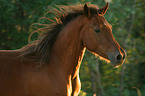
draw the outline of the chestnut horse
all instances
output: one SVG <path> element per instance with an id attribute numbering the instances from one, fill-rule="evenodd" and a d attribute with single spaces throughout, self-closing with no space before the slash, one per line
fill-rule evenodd
<path id="1" fill-rule="evenodd" d="M 100 8 L 94 5 L 89 5 L 85 4 L 83 7 L 82 5 L 76 6 L 69 6 L 59 7 L 61 11 L 56 12 L 61 16 L 57 20 L 59 21 L 53 24 L 46 26 L 48 30 L 46 32 L 39 34 L 42 36 L 35 41 L 27 45 L 20 49 L 16 50 L 1 50 L 0 53 L 0 96 L 78 96 L 81 87 L 79 77 L 79 70 L 80 66 L 85 50 L 86 49 L 98 55 L 111 62 L 114 67 L 121 65 L 124 61 L 125 57 L 125 52 L 123 48 L 119 45 L 113 36 L 112 31 L 112 27 L 106 20 L 103 16 L 106 12 L 108 8 L 108 2 L 104 7 Z M 52 12 L 57 11 L 56 9 Z"/>

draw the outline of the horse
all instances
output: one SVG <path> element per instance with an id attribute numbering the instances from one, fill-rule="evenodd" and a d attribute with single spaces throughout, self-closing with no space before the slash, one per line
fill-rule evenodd
<path id="1" fill-rule="evenodd" d="M 76 5 L 60 6 L 58 12 L 58 9 L 53 9 L 49 12 L 56 12 L 58 16 L 57 22 L 49 24 L 41 24 L 46 26 L 43 28 L 38 28 L 39 32 L 41 29 L 41 33 L 39 38 L 19 49 L 15 50 L 0 50 L 0 96 L 78 96 L 81 86 L 79 75 L 79 71 L 82 59 L 86 49 L 95 54 L 96 54 L 105 60 L 111 63 L 113 67 L 120 66 L 124 61 L 126 56 L 126 52 L 124 50 L 115 39 L 112 33 L 112 27 L 107 21 L 104 16 L 109 6 L 108 1 L 105 6 L 99 8 L 95 5 L 88 4 L 80 5 Z"/>

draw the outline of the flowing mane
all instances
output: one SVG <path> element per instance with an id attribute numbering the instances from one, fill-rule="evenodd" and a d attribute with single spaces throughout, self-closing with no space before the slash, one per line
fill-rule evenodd
<path id="1" fill-rule="evenodd" d="M 41 63 L 47 63 L 49 61 L 50 53 L 52 47 L 57 37 L 57 36 L 61 31 L 69 22 L 73 20 L 79 16 L 84 14 L 83 7 L 83 5 L 71 5 L 69 6 L 58 6 L 57 5 L 58 9 L 54 8 L 50 8 L 53 10 L 47 11 L 45 15 L 48 13 L 52 13 L 56 15 L 58 17 L 53 18 L 57 21 L 54 24 L 54 22 L 51 24 L 40 24 L 40 23 L 37 25 L 41 25 L 44 27 L 38 28 L 36 29 L 38 30 L 34 30 L 40 33 L 39 39 L 32 42 L 28 44 L 22 48 L 21 48 L 20 52 L 21 56 L 27 59 L 40 60 Z M 98 6 L 90 4 L 89 3 L 90 13 L 93 14 L 97 14 L 98 8 Z M 40 18 L 44 18 L 50 21 L 52 21 L 51 19 L 44 16 Z"/>

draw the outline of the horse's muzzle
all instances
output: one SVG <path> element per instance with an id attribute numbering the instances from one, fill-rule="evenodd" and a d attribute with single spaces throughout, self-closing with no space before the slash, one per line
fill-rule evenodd
<path id="1" fill-rule="evenodd" d="M 125 62 L 126 52 L 122 49 L 124 48 L 120 48 L 120 50 L 115 51 L 112 53 L 113 52 L 108 52 L 107 54 L 111 63 L 113 67 L 118 67 L 123 64 L 124 60 Z"/>

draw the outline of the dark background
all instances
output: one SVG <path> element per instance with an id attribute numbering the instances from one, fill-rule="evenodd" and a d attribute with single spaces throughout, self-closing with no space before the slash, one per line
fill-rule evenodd
<path id="1" fill-rule="evenodd" d="M 115 37 L 121 46 L 125 49 L 127 53 L 127 57 L 124 65 L 118 68 L 114 68 L 109 64 L 104 61 L 99 60 L 99 59 L 88 52 L 86 52 L 81 68 L 80 73 L 81 80 L 82 84 L 82 88 L 79 96 L 92 96 L 94 93 L 97 96 L 145 96 L 145 1 L 143 0 L 86 0 L 0 0 L 0 49 L 9 50 L 18 49 L 27 44 L 28 44 L 28 38 L 31 32 L 33 31 L 31 27 L 32 23 L 38 23 L 40 17 L 44 16 L 46 10 L 50 8 L 49 6 L 60 5 L 66 5 L 70 4 L 79 3 L 83 4 L 87 2 L 91 2 L 91 4 L 96 4 L 102 7 L 106 4 L 105 1 L 109 1 L 110 3 L 109 9 L 106 14 L 105 17 L 111 24 L 113 27 L 113 33 Z M 32 37 L 32 39 L 35 38 L 35 33 Z M 51 14 L 50 17 L 54 17 Z"/>

